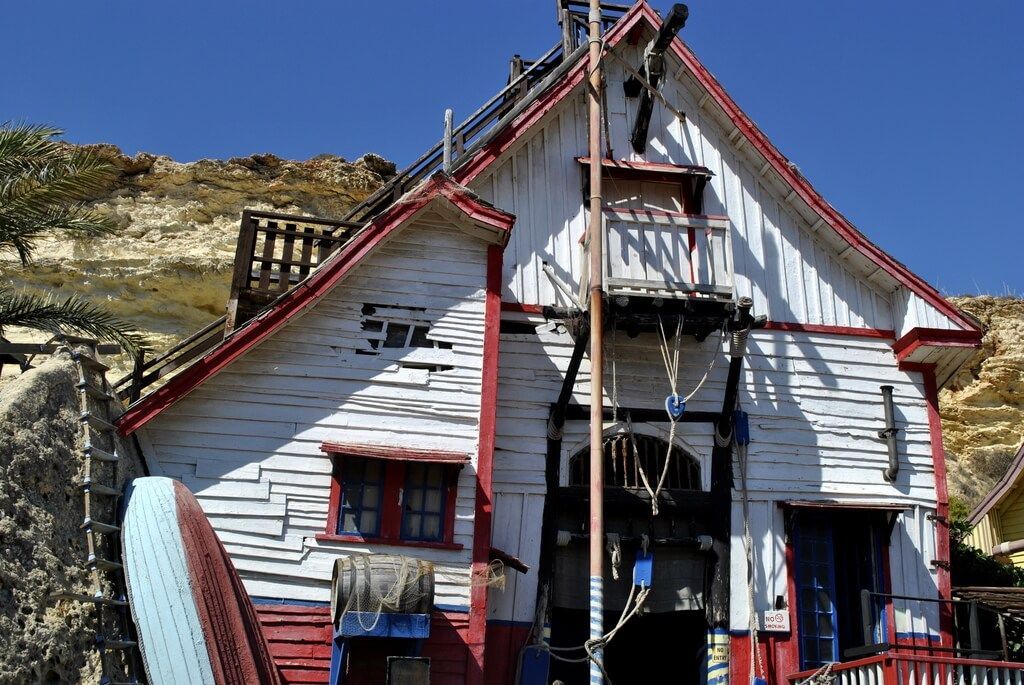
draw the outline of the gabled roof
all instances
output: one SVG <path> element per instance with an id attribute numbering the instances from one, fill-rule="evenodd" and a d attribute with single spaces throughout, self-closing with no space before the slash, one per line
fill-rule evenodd
<path id="1" fill-rule="evenodd" d="M 387 235 L 434 199 L 443 198 L 471 221 L 506 234 L 515 218 L 481 201 L 464 187 L 484 172 L 554 108 L 566 99 L 584 80 L 587 64 L 586 49 L 573 52 L 575 62 L 561 67 L 533 91 L 460 159 L 454 164 L 450 177 L 434 175 L 426 184 L 411 191 L 371 221 L 352 242 L 291 291 L 172 380 L 128 409 L 117 423 L 123 433 L 132 432 L 179 399 L 324 295 Z M 978 323 L 943 298 L 935 289 L 865 237 L 819 194 L 737 105 L 680 39 L 674 38 L 670 49 L 736 128 L 736 134 L 764 157 L 767 163 L 792 190 L 793 194 L 807 204 L 843 241 L 901 284 L 981 340 L 981 329 Z M 655 32 L 661 25 L 661 19 L 645 0 L 639 0 L 604 34 L 605 44 L 609 49 L 644 27 Z"/>
<path id="2" fill-rule="evenodd" d="M 279 298 L 265 310 L 228 336 L 220 344 L 161 387 L 131 406 L 116 422 L 122 434 L 130 434 L 277 330 L 292 318 L 302 313 L 327 293 L 400 227 L 406 225 L 428 208 L 438 211 L 452 219 L 456 228 L 479 233 L 482 238 L 494 244 L 505 246 L 516 217 L 486 203 L 442 173 L 437 173 L 394 203 L 359 232 L 357 236 L 326 261 L 305 280 Z"/>
<path id="3" fill-rule="evenodd" d="M 984 498 L 969 515 L 969 522 L 975 527 L 989 512 L 1009 495 L 1015 488 L 1024 469 L 1024 444 L 1022 444 L 1003 477 L 998 481 Z"/>

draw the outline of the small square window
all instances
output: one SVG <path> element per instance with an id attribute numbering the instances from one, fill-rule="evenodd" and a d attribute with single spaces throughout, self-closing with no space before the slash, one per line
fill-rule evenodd
<path id="1" fill-rule="evenodd" d="M 451 463 L 367 457 L 335 453 L 334 485 L 327 533 L 387 544 L 430 544 L 453 545 L 454 521 L 454 505 L 460 461 Z"/>

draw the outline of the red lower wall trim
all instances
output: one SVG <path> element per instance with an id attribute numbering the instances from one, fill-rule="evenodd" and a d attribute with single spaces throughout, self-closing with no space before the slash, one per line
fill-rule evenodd
<path id="1" fill-rule="evenodd" d="M 482 357 L 481 401 L 477 466 L 477 483 L 472 564 L 469 624 L 469 654 L 466 677 L 466 685 L 480 685 L 484 684 L 487 605 L 488 586 L 482 581 L 486 576 L 490 555 L 491 525 L 493 508 L 492 485 L 492 469 L 495 439 L 496 411 L 500 333 L 502 274 L 503 252 L 501 246 L 491 245 L 488 249 L 487 282 L 485 313 L 485 324 Z"/>
<path id="2" fill-rule="evenodd" d="M 770 685 L 787 685 L 789 675 L 798 672 L 797 663 L 790 659 L 790 635 L 762 633 L 759 636 L 759 651 L 761 655 L 761 665 L 765 672 L 757 674 L 764 676 Z M 740 684 L 750 683 L 751 639 L 748 633 L 730 635 L 730 682 Z"/>
<path id="3" fill-rule="evenodd" d="M 514 685 L 521 650 L 528 640 L 531 629 L 531 624 L 505 622 L 488 622 L 486 630 L 486 676 L 485 680 L 488 685 Z"/>
<path id="4" fill-rule="evenodd" d="M 329 607 L 318 607 L 271 604 L 256 604 L 255 608 L 264 634 L 270 646 L 271 655 L 278 667 L 283 682 L 289 684 L 326 683 L 329 675 L 332 633 Z"/>
<path id="5" fill-rule="evenodd" d="M 270 604 L 256 604 L 255 608 L 283 682 L 287 684 L 322 684 L 328 681 L 332 647 L 332 635 L 329 607 Z M 423 646 L 422 655 L 431 659 L 431 685 L 463 685 L 467 680 L 467 646 L 469 617 L 466 613 L 448 612 L 433 612 L 430 636 Z M 384 680 L 386 658 L 385 643 L 371 640 L 363 640 L 358 652 L 353 653 L 350 672 L 346 682 L 356 685 L 376 685 Z"/>

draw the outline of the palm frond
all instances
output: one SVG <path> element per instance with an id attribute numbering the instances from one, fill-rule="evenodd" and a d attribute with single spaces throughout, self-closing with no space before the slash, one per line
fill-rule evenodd
<path id="1" fill-rule="evenodd" d="M 55 334 L 71 332 L 92 336 L 121 344 L 125 351 L 135 356 L 149 350 L 146 339 L 127 323 L 102 308 L 74 295 L 59 301 L 52 296 L 42 297 L 29 293 L 0 289 L 0 335 L 8 327 L 22 327 Z"/>
<path id="2" fill-rule="evenodd" d="M 30 261 L 37 240 L 48 233 L 67 232 L 81 236 L 108 234 L 117 230 L 111 221 L 81 204 L 105 190 L 116 176 L 116 169 L 107 159 L 90 150 L 75 148 L 53 138 L 62 131 L 48 125 L 0 125 L 0 251 L 15 251 L 24 264 Z"/>

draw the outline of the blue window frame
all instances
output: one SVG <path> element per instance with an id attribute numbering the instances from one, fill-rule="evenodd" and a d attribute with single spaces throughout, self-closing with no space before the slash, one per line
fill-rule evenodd
<path id="1" fill-rule="evenodd" d="M 444 535 L 445 510 L 448 486 L 446 472 L 442 464 L 418 463 L 409 463 L 406 468 L 403 501 L 401 536 L 403 540 L 436 542 L 442 540 Z"/>
<path id="2" fill-rule="evenodd" d="M 382 502 L 384 493 L 384 484 L 385 464 L 380 460 L 355 457 L 347 457 L 342 461 L 340 514 L 338 518 L 337 534 L 358 535 L 365 537 L 376 537 L 380 534 Z"/>
<path id="3" fill-rule="evenodd" d="M 835 599 L 836 593 L 835 579 L 833 527 L 830 520 L 824 517 L 803 516 L 797 527 L 795 540 L 800 648 L 802 668 L 811 668 L 840 660 Z"/>

